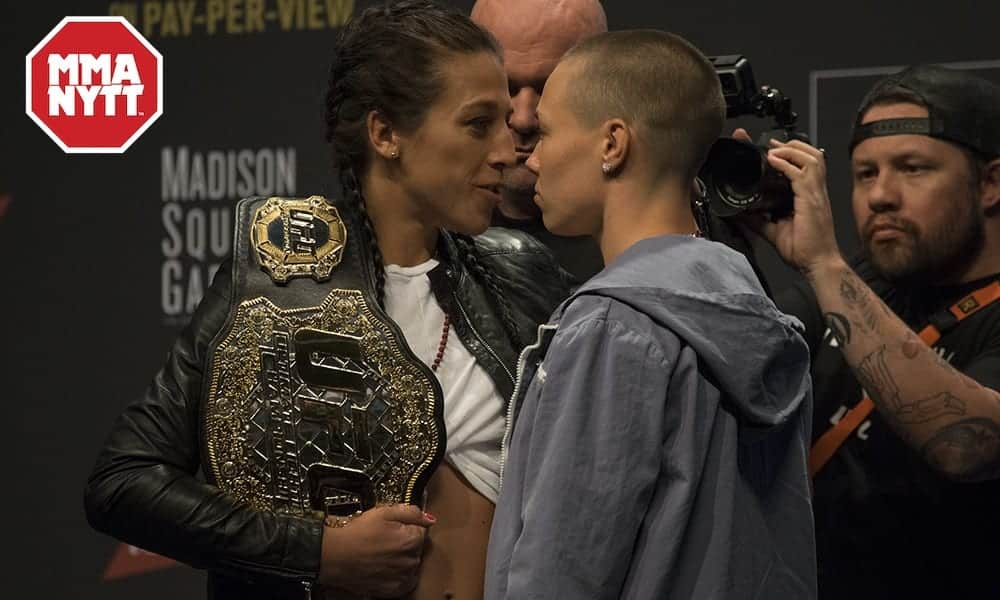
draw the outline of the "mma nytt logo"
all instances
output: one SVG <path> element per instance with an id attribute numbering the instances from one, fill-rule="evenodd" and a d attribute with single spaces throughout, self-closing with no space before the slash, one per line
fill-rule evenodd
<path id="1" fill-rule="evenodd" d="M 26 56 L 26 112 L 66 153 L 123 153 L 163 112 L 163 59 L 157 50 L 122 17 L 66 17 Z"/>

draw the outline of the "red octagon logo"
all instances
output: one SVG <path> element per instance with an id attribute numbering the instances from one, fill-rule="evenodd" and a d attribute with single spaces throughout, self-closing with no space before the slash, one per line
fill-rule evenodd
<path id="1" fill-rule="evenodd" d="M 122 153 L 162 114 L 163 60 L 159 53 L 124 17 L 66 17 L 26 56 L 26 112 L 66 153 Z"/>

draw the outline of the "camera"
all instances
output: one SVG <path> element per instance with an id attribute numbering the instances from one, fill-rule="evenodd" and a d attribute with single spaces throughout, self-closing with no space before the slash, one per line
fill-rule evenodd
<path id="1" fill-rule="evenodd" d="M 773 127 L 762 134 L 756 143 L 727 137 L 720 138 L 714 143 L 698 176 L 699 198 L 696 202 L 720 217 L 729 217 L 746 212 L 765 212 L 773 221 L 790 215 L 794 207 L 794 196 L 787 178 L 769 165 L 766 158 L 770 139 L 785 141 L 796 139 L 808 141 L 807 137 L 796 131 L 797 114 L 791 109 L 791 101 L 779 89 L 769 86 L 757 87 L 749 61 L 741 55 L 707 57 L 715 68 L 725 98 L 727 118 L 750 116 L 773 119 Z"/>

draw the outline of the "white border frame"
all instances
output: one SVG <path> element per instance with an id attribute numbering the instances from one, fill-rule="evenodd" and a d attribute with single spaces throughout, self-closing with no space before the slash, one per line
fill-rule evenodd
<path id="1" fill-rule="evenodd" d="M 136 28 L 123 17 L 119 16 L 69 16 L 64 18 L 26 55 L 25 64 L 26 69 L 25 112 L 64 152 L 71 154 L 122 154 L 163 114 L 163 57 Z M 41 49 L 45 45 L 66 25 L 74 22 L 110 22 L 122 24 L 155 57 L 157 64 L 157 110 L 134 134 L 119 147 L 86 147 L 72 148 L 67 146 L 32 110 L 31 62 Z"/>

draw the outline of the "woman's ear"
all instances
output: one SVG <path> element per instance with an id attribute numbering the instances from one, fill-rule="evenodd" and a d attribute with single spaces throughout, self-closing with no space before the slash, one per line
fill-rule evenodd
<path id="1" fill-rule="evenodd" d="M 391 122 L 385 114 L 377 110 L 373 110 L 368 113 L 366 121 L 367 131 L 370 142 L 376 154 L 387 160 L 393 160 L 399 157 L 399 143 L 398 136 Z"/>
<path id="2" fill-rule="evenodd" d="M 620 117 L 607 120 L 602 126 L 602 163 L 601 167 L 606 176 L 613 176 L 619 173 L 624 166 L 628 158 L 632 134 L 626 123 Z"/>

